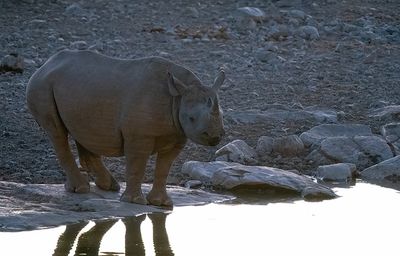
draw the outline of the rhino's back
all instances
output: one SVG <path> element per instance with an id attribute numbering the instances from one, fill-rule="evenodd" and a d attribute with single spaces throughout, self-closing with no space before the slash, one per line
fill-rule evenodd
<path id="1" fill-rule="evenodd" d="M 123 151 L 123 137 L 129 134 L 144 136 L 162 136 L 176 132 L 171 115 L 172 99 L 168 92 L 166 75 L 168 70 L 178 73 L 177 76 L 185 80 L 187 70 L 175 64 L 164 59 L 155 57 L 130 60 L 117 59 L 108 57 L 88 51 L 63 51 L 51 59 L 44 65 L 48 67 L 47 79 L 53 90 L 54 98 L 60 117 L 71 135 L 85 147 L 93 152 L 104 155 L 121 155 Z"/>

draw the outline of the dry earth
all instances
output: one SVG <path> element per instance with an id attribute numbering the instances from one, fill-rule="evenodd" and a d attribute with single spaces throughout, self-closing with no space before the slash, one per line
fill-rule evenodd
<path id="1" fill-rule="evenodd" d="M 0 180 L 27 183 L 62 183 L 65 177 L 57 162 L 54 152 L 44 132 L 36 124 L 27 110 L 25 102 L 25 90 L 29 77 L 53 54 L 62 49 L 91 49 L 114 57 L 131 58 L 155 55 L 165 57 L 188 67 L 196 73 L 205 84 L 210 84 L 219 67 L 225 67 L 227 79 L 220 95 L 222 107 L 226 112 L 248 110 L 262 111 L 271 108 L 272 104 L 282 104 L 290 108 L 300 108 L 314 106 L 336 110 L 339 114 L 340 122 L 369 124 L 376 132 L 380 125 L 367 117 L 368 111 L 380 106 L 400 103 L 400 2 L 395 0 L 344 1 L 340 0 L 258 1 L 209 0 L 205 1 L 162 1 L 96 0 L 92 1 L 50 0 L 1 0 L 0 5 L 0 58 L 8 54 L 16 53 L 25 59 L 24 73 L 0 72 Z M 268 124 L 238 124 L 227 119 L 226 124 L 228 134 L 221 145 L 239 137 L 254 146 L 261 135 L 276 136 L 301 133 L 314 125 L 307 122 L 272 122 Z M 179 172 L 182 163 L 188 160 L 211 160 L 216 148 L 208 148 L 189 143 L 176 162 L 170 176 L 170 183 L 179 184 L 188 179 Z M 264 160 L 265 165 L 308 172 L 313 168 L 300 158 L 271 157 Z M 265 19 L 249 22 L 236 9 L 245 6 L 258 7 L 266 13 Z M 117 178 L 123 181 L 124 173 L 124 158 L 110 158 L 105 161 Z M 315 34 L 305 35 L 299 32 L 303 25 L 314 26 L 318 31 L 318 39 Z M 152 162 L 150 162 L 146 178 L 147 183 L 152 179 Z"/>

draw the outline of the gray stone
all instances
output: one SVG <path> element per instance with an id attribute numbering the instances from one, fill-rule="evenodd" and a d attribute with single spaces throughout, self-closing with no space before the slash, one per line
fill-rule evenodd
<path id="1" fill-rule="evenodd" d="M 326 165 L 318 167 L 316 173 L 317 178 L 322 180 L 329 181 L 348 181 L 355 177 L 357 169 L 355 164 L 349 163 L 338 163 L 336 164 Z"/>
<path id="2" fill-rule="evenodd" d="M 216 160 L 221 161 L 235 162 L 237 163 L 248 164 L 252 165 L 257 163 L 257 156 L 256 151 L 245 142 L 246 141 L 240 140 L 235 140 L 218 149 L 215 153 Z"/>
<path id="3" fill-rule="evenodd" d="M 241 7 L 237 9 L 237 10 L 240 15 L 244 17 L 250 18 L 257 22 L 261 22 L 262 20 L 266 18 L 266 16 L 265 12 L 258 8 L 254 7 Z"/>
<path id="4" fill-rule="evenodd" d="M 274 139 L 272 137 L 266 136 L 261 136 L 258 140 L 256 148 L 256 151 L 259 156 L 262 156 L 271 154 L 273 149 L 273 143 Z"/>
<path id="5" fill-rule="evenodd" d="M 200 15 L 198 10 L 194 7 L 189 7 L 187 8 L 186 9 L 186 10 L 189 16 L 193 18 L 198 18 Z"/>
<path id="6" fill-rule="evenodd" d="M 400 156 L 396 156 L 365 169 L 360 173 L 362 178 L 374 180 L 379 180 L 386 179 L 394 181 L 400 181 Z"/>
<path id="7" fill-rule="evenodd" d="M 290 135 L 288 136 L 274 138 L 273 143 L 273 152 L 287 157 L 294 156 L 301 154 L 304 150 L 304 145 L 301 139 L 296 135 Z"/>
<path id="8" fill-rule="evenodd" d="M 262 48 L 257 48 L 254 53 L 256 58 L 260 61 L 266 63 L 273 62 L 276 60 L 277 56 L 277 55 L 275 52 L 267 50 L 268 49 Z"/>
<path id="9" fill-rule="evenodd" d="M 225 114 L 226 118 L 236 123 L 245 124 L 251 124 L 262 123 L 269 124 L 279 122 L 303 122 L 315 124 L 328 123 L 337 123 L 337 115 L 335 111 L 325 110 L 308 110 L 286 109 L 270 109 L 266 111 L 227 111 Z"/>
<path id="10" fill-rule="evenodd" d="M 20 72 L 22 73 L 24 69 L 24 58 L 21 56 L 17 54 L 11 54 L 7 55 L 1 60 L 0 65 L 0 72 L 3 71 Z"/>
<path id="11" fill-rule="evenodd" d="M 323 125 L 316 126 L 309 130 L 301 134 L 300 137 L 306 147 L 309 147 L 313 145 L 320 145 L 323 140 L 330 137 L 353 137 L 358 135 L 363 136 L 368 136 L 373 134 L 370 127 L 366 125 L 356 124 L 321 124 Z"/>
<path id="12" fill-rule="evenodd" d="M 288 13 L 289 16 L 293 18 L 304 20 L 306 17 L 306 15 L 304 11 L 293 9 L 295 10 L 290 10 Z"/>
<path id="13" fill-rule="evenodd" d="M 183 174 L 184 174 L 188 175 L 191 179 L 198 180 L 206 184 L 208 183 L 209 185 L 212 176 L 215 170 L 221 168 L 237 165 L 237 163 L 227 162 L 222 161 L 204 162 L 193 161 L 189 161 L 184 163 L 181 170 Z"/>
<path id="14" fill-rule="evenodd" d="M 362 169 L 373 165 L 393 157 L 393 153 L 390 148 L 386 141 L 382 139 L 377 136 L 356 136 L 352 138 L 346 137 L 331 137 L 326 139 L 322 141 L 320 149 L 322 154 L 334 161 L 337 162 L 351 163 L 356 164 L 359 169 Z"/>
<path id="15" fill-rule="evenodd" d="M 380 108 L 372 110 L 369 114 L 369 118 L 370 117 L 378 121 L 382 121 L 386 123 L 391 122 L 400 122 L 400 105 L 389 105 L 391 106 L 387 106 Z"/>
<path id="16" fill-rule="evenodd" d="M 199 188 L 204 184 L 199 180 L 189 180 L 185 182 L 185 185 L 184 183 L 185 188 Z"/>
<path id="17" fill-rule="evenodd" d="M 384 125 L 381 129 L 381 133 L 386 141 L 392 145 L 393 146 L 397 156 L 400 152 L 400 123 L 391 123 Z"/>
<path id="18" fill-rule="evenodd" d="M 86 41 L 82 41 L 82 40 L 80 41 L 75 41 L 71 43 L 70 47 L 73 49 L 83 50 L 89 47 L 88 46 L 88 45 Z"/>
<path id="19" fill-rule="evenodd" d="M 301 37 L 308 40 L 314 40 L 319 39 L 320 36 L 317 28 L 313 26 L 307 25 L 299 28 L 299 33 L 300 37 Z"/>
<path id="20" fill-rule="evenodd" d="M 283 170 L 275 168 L 262 166 L 246 166 L 237 164 L 233 166 L 217 169 L 212 177 L 212 184 L 217 187 L 221 187 L 225 189 L 238 189 L 242 187 L 249 189 L 258 189 L 262 188 L 276 190 L 281 190 L 289 192 L 294 192 L 305 196 L 310 194 L 305 190 L 309 188 L 313 188 L 315 194 L 315 191 L 319 191 L 319 195 L 324 195 L 325 198 L 332 198 L 336 196 L 332 190 L 324 186 L 314 182 L 311 178 L 297 174 L 293 172 Z"/>
<path id="21" fill-rule="evenodd" d="M 150 212 L 164 212 L 170 210 L 152 206 L 135 204 L 118 201 L 122 192 L 112 192 L 102 190 L 91 184 L 91 192 L 86 194 L 69 193 L 65 191 L 64 184 L 21 184 L 17 183 L 0 181 L 0 231 L 20 231 L 61 225 L 96 219 L 123 217 L 132 216 Z M 234 199 L 234 197 L 215 194 L 202 191 L 173 186 L 168 186 L 167 190 L 174 202 L 174 206 L 180 206 L 197 205 Z M 150 191 L 151 185 L 145 184 L 141 187 L 146 194 Z M 121 183 L 121 191 L 125 190 L 125 183 Z"/>
<path id="22" fill-rule="evenodd" d="M 86 15 L 86 11 L 77 3 L 73 3 L 65 8 L 65 12 L 64 13 L 68 15 L 77 16 L 84 16 Z"/>
<path id="23" fill-rule="evenodd" d="M 291 34 L 291 32 L 288 26 L 284 24 L 278 24 L 276 25 L 271 27 L 268 33 L 268 36 L 273 39 L 277 41 L 281 41 L 281 40 L 290 36 Z"/>
<path id="24" fill-rule="evenodd" d="M 307 160 L 309 164 L 312 164 L 318 166 L 322 165 L 326 165 L 335 163 L 336 162 L 332 160 L 327 158 L 321 151 L 318 147 L 317 149 L 312 150 L 307 156 L 305 159 Z"/>

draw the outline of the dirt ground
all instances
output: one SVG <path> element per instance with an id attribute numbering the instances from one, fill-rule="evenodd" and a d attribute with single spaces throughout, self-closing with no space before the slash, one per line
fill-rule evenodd
<path id="1" fill-rule="evenodd" d="M 211 84 L 219 67 L 225 68 L 227 80 L 220 93 L 221 106 L 226 111 L 256 110 L 261 111 L 276 103 L 290 107 L 295 106 L 328 108 L 341 113 L 341 122 L 370 124 L 376 132 L 380 126 L 368 117 L 368 111 L 377 107 L 400 103 L 400 1 L 393 0 L 345 1 L 320 0 L 276 1 L 209 0 L 205 1 L 164 1 L 96 0 L 92 1 L 50 0 L 1 0 L 0 5 L 0 58 L 14 52 L 26 59 L 23 73 L 5 72 L 0 73 L 0 180 L 27 183 L 63 183 L 65 177 L 57 162 L 54 152 L 43 130 L 39 128 L 28 111 L 25 102 L 25 89 L 31 74 L 53 54 L 62 49 L 91 49 L 114 57 L 131 58 L 150 56 L 162 56 L 188 67 L 196 73 L 205 84 Z M 310 128 L 310 124 L 292 123 L 273 123 L 266 125 L 240 125 L 226 120 L 227 134 L 220 146 L 234 139 L 243 139 L 253 147 L 261 135 L 278 136 L 288 134 L 298 134 Z M 189 160 L 209 161 L 218 147 L 208 148 L 190 142 L 174 164 L 169 181 L 174 184 L 179 184 L 188 179 L 179 172 L 182 163 Z M 295 169 L 306 172 L 311 168 L 300 158 L 285 159 L 271 158 L 263 164 L 277 167 Z M 265 19 L 252 21 L 236 10 L 246 6 L 261 8 L 266 14 Z M 106 162 L 119 181 L 124 179 L 124 158 L 107 158 Z M 312 26 L 318 30 L 318 37 L 311 38 L 298 32 L 305 25 Z M 146 181 L 151 182 L 153 161 L 150 161 Z"/>

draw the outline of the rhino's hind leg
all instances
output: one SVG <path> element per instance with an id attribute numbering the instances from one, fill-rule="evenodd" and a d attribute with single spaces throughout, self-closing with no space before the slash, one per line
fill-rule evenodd
<path id="1" fill-rule="evenodd" d="M 68 137 L 66 131 L 62 132 L 58 131 L 54 131 L 48 130 L 49 136 L 53 144 L 58 159 L 61 166 L 65 171 L 67 180 L 65 184 L 66 190 L 70 192 L 81 193 L 87 193 L 90 191 L 90 187 L 87 175 L 81 173 L 75 161 L 68 142 Z"/>
<path id="2" fill-rule="evenodd" d="M 104 165 L 100 156 L 93 153 L 89 151 L 81 145 L 75 140 L 77 146 L 80 162 L 83 168 L 94 174 L 95 178 L 95 184 L 101 189 L 109 191 L 120 191 L 120 186 L 110 172 Z"/>

